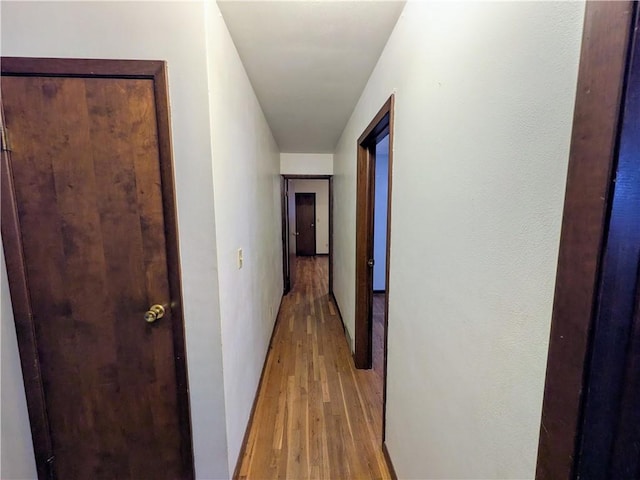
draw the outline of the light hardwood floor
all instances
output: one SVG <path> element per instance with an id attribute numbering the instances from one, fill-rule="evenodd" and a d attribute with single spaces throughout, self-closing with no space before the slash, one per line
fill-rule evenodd
<path id="1" fill-rule="evenodd" d="M 303 257 L 298 259 L 296 282 L 293 289 L 283 300 L 265 370 L 264 376 L 239 473 L 239 479 L 391 479 L 381 447 L 382 413 L 382 377 L 373 370 L 356 370 L 343 332 L 343 328 L 335 306 L 328 295 L 327 280 L 328 261 L 326 257 Z"/>
<path id="2" fill-rule="evenodd" d="M 377 377 L 377 381 L 382 386 L 384 371 L 384 327 L 385 305 L 386 293 L 373 293 L 373 306 L 372 319 L 373 323 L 372 342 L 372 367 L 373 371 Z"/>

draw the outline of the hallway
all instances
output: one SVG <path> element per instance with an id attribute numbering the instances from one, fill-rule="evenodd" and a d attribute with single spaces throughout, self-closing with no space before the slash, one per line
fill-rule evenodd
<path id="1" fill-rule="evenodd" d="M 66 478 L 58 466 L 76 442 L 94 446 L 83 462 L 112 468 L 149 461 L 148 471 L 157 471 L 156 449 L 142 447 L 169 439 L 159 428 L 173 429 L 186 479 L 367 478 L 498 478 L 569 478 L 580 453 L 576 440 L 587 396 L 593 331 L 600 320 L 600 285 L 610 261 L 604 253 L 616 191 L 622 137 L 635 22 L 639 16 L 638 0 L 611 2 L 492 2 L 215 0 L 122 2 L 0 0 L 2 176 L 3 252 L 0 258 L 1 381 L 0 479 Z M 316 254 L 332 256 L 300 259 L 298 283 L 288 295 L 287 266 L 295 231 L 282 226 L 297 193 L 316 193 Z M 356 256 L 371 239 L 359 224 L 363 205 L 382 197 L 383 186 L 363 189 L 365 174 L 381 177 L 387 167 L 387 211 L 371 221 L 387 237 L 388 257 Z M 373 313 L 373 369 L 354 370 L 351 348 L 366 343 L 362 275 L 371 260 L 386 282 L 374 284 Z M 326 210 L 318 192 L 307 187 L 282 192 L 289 180 L 306 184 L 314 179 L 330 184 Z M 34 180 L 43 184 L 14 196 L 10 184 Z M 118 115 L 130 116 L 132 128 L 118 130 Z M 47 175 L 36 175 L 19 160 L 25 157 Z M 130 228 L 114 231 L 114 219 L 125 218 Z M 135 430 L 127 416 L 154 427 Z M 68 361 L 71 377 L 50 360 Z M 51 143 L 37 126 L 45 118 Z M 70 294 L 94 306 L 78 308 Z M 162 469 L 163 480 L 175 480 L 171 469 Z M 390 146 L 372 149 L 387 134 Z M 31 86 L 10 88 L 19 78 Z M 118 263 L 107 261 L 107 250 L 118 257 Z M 176 447 L 161 456 L 178 458 Z M 570 381 L 554 378 L 572 370 Z M 28 221 L 35 233 L 21 234 Z M 135 103 L 116 99 L 133 94 Z"/>
<path id="2" fill-rule="evenodd" d="M 346 478 L 389 479 L 390 475 L 381 449 L 382 421 L 382 382 L 374 370 L 355 370 L 337 310 L 328 293 L 328 257 L 303 257 L 298 259 L 296 282 L 292 291 L 284 297 L 267 361 L 266 367 L 239 474 L 240 479 L 292 478 Z"/>

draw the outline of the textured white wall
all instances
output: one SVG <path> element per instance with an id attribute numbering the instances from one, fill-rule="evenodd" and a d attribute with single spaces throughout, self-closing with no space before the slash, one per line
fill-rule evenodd
<path id="1" fill-rule="evenodd" d="M 388 354 L 387 445 L 400 478 L 533 478 L 534 474 L 561 219 L 584 10 L 584 2 L 409 2 L 395 29 L 343 133 L 335 154 L 335 247 L 335 293 L 351 337 L 354 333 L 356 140 L 392 92 L 396 91 L 396 116 L 394 149 Z"/>
<path id="2" fill-rule="evenodd" d="M 233 472 L 239 453 L 264 362 L 269 341 L 283 290 L 279 151 L 216 3 L 211 1 L 207 6 L 207 36 L 210 101 L 212 128 L 213 171 L 222 330 L 222 347 L 229 455 L 228 460 L 229 472 Z M 242 247 L 244 260 L 242 269 L 237 268 L 237 249 Z"/>
<path id="3" fill-rule="evenodd" d="M 204 6 L 202 2 L 8 2 L 2 1 L 1 47 L 2 55 L 25 56 L 168 60 L 172 127 L 184 302 L 185 326 L 196 475 L 202 479 L 229 479 L 222 369 L 222 355 L 219 310 L 214 204 L 212 174 L 210 121 L 208 108 L 207 61 Z M 3 457 L 3 479 L 5 469 L 20 459 Z M 13 441 L 2 423 L 2 441 Z M 26 426 L 27 418 L 14 419 Z M 8 393 L 20 397 L 21 393 L 16 391 Z"/>
<path id="4" fill-rule="evenodd" d="M 329 175 L 333 174 L 333 154 L 297 153 L 280 153 L 281 174 L 295 175 Z"/>
<path id="5" fill-rule="evenodd" d="M 304 180 L 298 179 L 290 181 L 293 186 L 293 193 L 315 193 L 316 207 L 316 254 L 329 254 L 329 195 L 328 180 Z M 291 225 L 295 229 L 295 222 Z"/>

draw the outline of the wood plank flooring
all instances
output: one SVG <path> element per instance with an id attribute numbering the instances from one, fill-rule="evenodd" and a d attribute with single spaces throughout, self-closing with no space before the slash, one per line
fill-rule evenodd
<path id="1" fill-rule="evenodd" d="M 373 293 L 373 307 L 372 318 L 373 322 L 372 343 L 372 368 L 380 385 L 383 385 L 384 353 L 384 327 L 385 305 L 386 293 Z"/>
<path id="2" fill-rule="evenodd" d="M 381 448 L 382 414 L 382 377 L 374 370 L 356 370 L 343 332 L 343 328 L 335 306 L 328 295 L 327 281 L 328 259 L 324 257 L 300 257 L 297 261 L 296 286 L 283 300 L 266 366 L 262 384 L 239 471 L 239 479 L 391 479 Z"/>

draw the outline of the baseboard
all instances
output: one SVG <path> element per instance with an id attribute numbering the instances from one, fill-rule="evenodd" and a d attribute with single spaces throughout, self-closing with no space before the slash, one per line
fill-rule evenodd
<path id="1" fill-rule="evenodd" d="M 320 256 L 324 257 L 325 256 L 329 256 L 329 253 L 317 253 L 316 256 Z"/>
<path id="2" fill-rule="evenodd" d="M 237 479 L 239 478 L 242 461 L 246 450 L 250 429 L 252 425 L 259 395 L 262 385 L 266 369 L 268 357 L 271 351 L 272 345 L 276 330 L 284 297 L 284 294 L 281 299 L 269 342 L 259 381 L 252 406 L 248 422 L 245 431 L 241 448 L 238 457 L 232 478 Z"/>
<path id="3" fill-rule="evenodd" d="M 387 464 L 391 477 L 392 480 L 398 480 L 398 477 L 391 459 L 385 442 L 382 446 L 384 456 L 387 463 Z"/>
<path id="4" fill-rule="evenodd" d="M 374 288 L 373 293 L 376 294 L 386 294 L 386 290 L 375 290 Z"/>
<path id="5" fill-rule="evenodd" d="M 353 344 L 348 330 L 345 325 L 337 300 L 332 290 L 330 293 L 331 298 L 336 309 L 342 325 L 343 329 L 349 348 L 352 353 L 353 351 Z"/>

